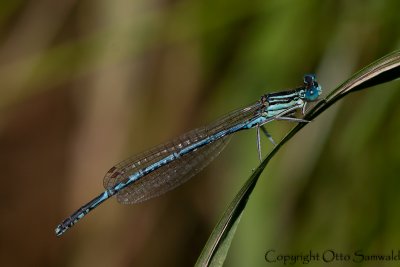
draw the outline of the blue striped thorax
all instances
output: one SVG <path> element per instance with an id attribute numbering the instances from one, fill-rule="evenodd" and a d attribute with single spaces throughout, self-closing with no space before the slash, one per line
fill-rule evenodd
<path id="1" fill-rule="evenodd" d="M 290 90 L 273 93 L 266 94 L 261 98 L 261 102 L 264 106 L 264 112 L 263 116 L 268 117 L 274 117 L 290 109 L 294 110 L 304 108 L 307 102 L 311 102 L 316 101 L 322 92 L 321 86 L 317 83 L 315 74 L 308 74 L 304 76 L 304 85 L 300 87 Z"/>
<path id="2" fill-rule="evenodd" d="M 265 101 L 271 106 L 272 105 L 294 101 L 298 99 L 301 99 L 307 102 L 311 102 L 317 100 L 320 95 L 321 95 L 322 91 L 321 86 L 317 83 L 316 78 L 314 74 L 309 74 L 304 76 L 304 86 L 294 89 L 286 91 L 282 91 L 268 94 L 264 96 Z"/>

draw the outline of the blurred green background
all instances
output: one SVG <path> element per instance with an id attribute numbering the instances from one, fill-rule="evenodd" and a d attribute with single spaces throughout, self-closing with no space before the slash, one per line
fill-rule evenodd
<path id="1" fill-rule="evenodd" d="M 242 132 L 233 137 L 230 144 L 212 164 L 186 184 L 163 196 L 141 204 L 129 206 L 119 205 L 115 199 L 106 202 L 59 239 L 54 234 L 54 227 L 74 211 L 102 191 L 102 176 L 117 162 L 191 129 L 206 124 L 232 110 L 256 101 L 261 94 L 301 85 L 303 73 L 316 73 L 326 94 L 363 66 L 400 47 L 399 1 L 310 1 L 140 0 L 94 1 L 52 0 L 21 1 L 0 2 L 0 161 L 2 188 L 0 199 L 0 257 L 2 266 L 190 266 L 194 264 L 209 235 L 225 208 L 258 163 L 255 131 Z M 265 262 L 264 255 L 269 248 L 283 254 L 298 254 L 331 249 L 348 255 L 360 249 L 365 253 L 386 254 L 400 250 L 400 213 L 398 207 L 400 200 L 400 106 L 397 102 L 400 96 L 400 83 L 396 81 L 350 95 L 319 117 L 292 139 L 271 162 L 255 188 L 232 244 L 225 266 L 282 266 Z M 294 125 L 289 122 L 274 122 L 267 126 L 277 141 Z M 341 266 L 398 266 L 398 262 L 335 262 Z M 263 139 L 264 155 L 272 145 Z M 321 266 L 321 261 L 308 266 Z"/>

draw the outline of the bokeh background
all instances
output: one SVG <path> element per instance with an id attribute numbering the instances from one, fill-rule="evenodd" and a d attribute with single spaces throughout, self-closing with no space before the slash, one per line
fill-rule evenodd
<path id="1" fill-rule="evenodd" d="M 327 94 L 361 67 L 398 48 L 400 44 L 400 3 L 396 1 L 327 1 L 129 0 L 104 1 L 45 0 L 27 1 L 0 1 L 0 161 L 2 192 L 0 196 L 0 257 L 2 266 L 190 266 L 194 264 L 209 235 L 225 208 L 258 163 L 255 131 L 242 132 L 233 137 L 230 144 L 212 164 L 183 186 L 160 197 L 138 205 L 119 205 L 115 199 L 106 202 L 59 239 L 54 234 L 54 227 L 74 211 L 102 191 L 102 176 L 117 162 L 187 131 L 205 124 L 232 110 L 256 101 L 261 94 L 301 85 L 303 73 L 316 73 Z M 266 169 L 252 195 L 233 241 L 225 266 L 281 266 L 265 263 L 264 254 L 269 248 L 284 254 L 298 254 L 331 249 L 348 255 L 360 249 L 364 253 L 387 254 L 400 249 L 400 193 L 400 104 L 400 82 L 394 82 L 350 95 L 312 122 L 285 146 Z M 289 122 L 274 122 L 267 126 L 277 141 L 294 125 Z M 398 262 L 374 262 L 369 266 L 396 266 Z M 271 150 L 271 144 L 263 139 L 264 154 Z M 342 266 L 354 266 L 352 262 L 335 262 Z"/>

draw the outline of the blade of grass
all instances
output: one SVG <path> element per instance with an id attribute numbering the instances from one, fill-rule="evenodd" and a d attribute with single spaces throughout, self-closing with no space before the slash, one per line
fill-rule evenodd
<path id="1" fill-rule="evenodd" d="M 222 266 L 229 250 L 230 245 L 236 230 L 241 216 L 249 198 L 261 174 L 274 155 L 279 151 L 281 147 L 303 128 L 308 123 L 299 123 L 281 140 L 256 169 L 242 187 L 238 193 L 225 211 L 217 225 L 214 229 L 196 263 L 196 266 Z M 400 51 L 394 51 L 369 65 L 359 71 L 346 81 L 340 85 L 316 105 L 306 114 L 305 119 L 310 120 L 314 119 L 336 102 L 347 94 L 397 79 L 400 77 Z"/>

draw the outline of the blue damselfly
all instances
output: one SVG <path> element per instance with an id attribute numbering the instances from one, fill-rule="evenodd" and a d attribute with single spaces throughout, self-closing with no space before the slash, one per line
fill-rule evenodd
<path id="1" fill-rule="evenodd" d="M 106 173 L 103 183 L 106 190 L 88 203 L 80 208 L 55 228 L 56 235 L 60 236 L 68 229 L 92 210 L 109 198 L 115 195 L 120 203 L 129 204 L 141 202 L 160 195 L 180 185 L 200 171 L 218 155 L 227 143 L 231 134 L 246 129 L 257 128 L 257 147 L 260 160 L 261 160 L 260 133 L 260 128 L 273 144 L 273 140 L 263 125 L 274 120 L 286 120 L 296 122 L 309 122 L 303 119 L 294 117 L 294 111 L 299 110 L 304 114 L 307 103 L 317 100 L 322 91 L 314 75 L 305 75 L 303 86 L 291 90 L 263 95 L 260 100 L 253 104 L 230 113 L 208 126 L 193 130 L 171 141 L 161 145 L 121 162 L 113 167 Z"/>

